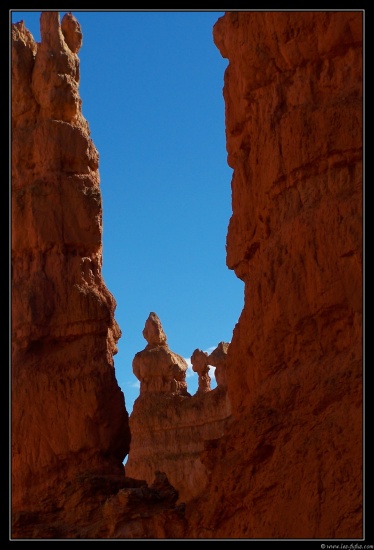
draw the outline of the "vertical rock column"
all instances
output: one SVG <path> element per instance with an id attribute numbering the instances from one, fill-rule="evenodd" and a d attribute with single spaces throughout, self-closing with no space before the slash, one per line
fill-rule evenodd
<path id="1" fill-rule="evenodd" d="M 88 124 L 82 115 L 79 93 L 79 60 L 77 56 L 82 40 L 79 24 L 71 14 L 66 14 L 60 24 L 59 12 L 42 12 L 41 17 L 41 43 L 36 43 L 22 22 L 13 25 L 12 34 L 12 410 L 12 510 L 37 508 L 41 495 L 46 496 L 50 490 L 58 494 L 60 482 L 73 478 L 80 473 L 123 473 L 122 462 L 128 451 L 130 435 L 123 394 L 116 381 L 113 359 L 120 330 L 114 318 L 115 301 L 102 279 L 102 211 L 97 152 L 91 140 Z"/>

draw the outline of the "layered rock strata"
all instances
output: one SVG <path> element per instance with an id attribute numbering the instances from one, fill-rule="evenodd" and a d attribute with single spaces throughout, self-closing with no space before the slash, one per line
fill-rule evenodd
<path id="1" fill-rule="evenodd" d="M 226 376 L 233 417 L 229 432 L 204 452 L 203 463 L 212 470 L 210 480 L 203 496 L 186 508 L 191 536 L 223 538 L 360 538 L 363 534 L 362 450 L 363 434 L 362 384 L 362 52 L 363 13 L 351 12 L 231 12 L 219 19 L 214 28 L 214 40 L 221 53 L 229 61 L 224 80 L 228 164 L 233 168 L 232 189 L 232 213 L 227 238 L 227 265 L 245 282 L 245 304 L 228 350 Z"/>
<path id="2" fill-rule="evenodd" d="M 28 508 L 60 480 L 86 470 L 121 473 L 121 464 L 128 451 L 130 436 L 124 398 L 115 378 L 113 359 L 120 330 L 114 318 L 115 302 L 101 276 L 102 252 L 102 213 L 98 166 L 98 154 L 90 138 L 88 125 L 81 113 L 81 101 L 78 93 L 79 77 L 79 61 L 77 55 L 82 38 L 78 22 L 70 15 L 65 16 L 61 26 L 58 12 L 43 12 L 41 16 L 41 43 L 37 44 L 22 22 L 13 26 L 12 61 L 12 395 L 12 501 L 14 510 Z"/>
<path id="3" fill-rule="evenodd" d="M 210 390 L 209 365 L 218 365 L 221 373 L 219 380 L 224 379 L 225 360 L 228 344 L 221 343 L 211 356 L 200 350 L 195 350 L 192 356 L 192 364 L 199 377 L 199 389 L 193 397 L 187 391 L 186 377 L 187 363 L 181 356 L 170 350 L 160 319 L 155 313 L 151 312 L 145 324 L 143 335 L 147 342 L 146 348 L 136 354 L 133 361 L 133 372 L 140 381 L 140 395 L 135 402 L 130 418 L 131 440 L 131 447 L 126 465 L 126 474 L 132 477 L 145 480 L 151 484 L 157 469 L 163 471 L 173 486 L 177 488 L 179 495 L 179 502 L 186 502 L 204 492 L 210 472 L 202 462 L 200 456 L 204 449 L 207 441 L 222 437 L 229 422 L 231 409 L 225 385 L 219 383 L 214 390 Z"/>
<path id="4" fill-rule="evenodd" d="M 91 140 L 88 124 L 82 115 L 79 93 L 79 60 L 77 55 L 82 39 L 81 27 L 71 14 L 66 14 L 60 24 L 59 12 L 42 12 L 41 17 L 41 43 L 36 43 L 22 21 L 12 26 L 12 403 L 11 411 L 12 427 L 12 538 L 64 538 L 138 536 L 180 536 L 180 511 L 175 511 L 176 491 L 168 486 L 167 480 L 150 488 L 143 482 L 126 480 L 123 465 L 130 441 L 128 418 L 123 395 L 116 381 L 113 361 L 120 330 L 114 318 L 115 301 L 102 279 L 102 211 L 97 152 Z"/>

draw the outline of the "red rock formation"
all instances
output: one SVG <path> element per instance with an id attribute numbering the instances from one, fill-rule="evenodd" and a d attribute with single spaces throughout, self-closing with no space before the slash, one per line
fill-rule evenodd
<path id="1" fill-rule="evenodd" d="M 245 283 L 245 305 L 233 335 L 227 358 L 227 382 L 234 420 L 226 437 L 207 446 L 203 461 L 212 467 L 210 482 L 203 497 L 186 508 L 190 536 L 232 538 L 360 538 L 363 534 L 362 503 L 362 12 L 237 12 L 225 14 L 214 27 L 214 40 L 222 55 L 229 60 L 224 87 L 228 162 L 233 169 L 232 190 L 233 211 L 227 238 L 227 263 Z"/>
<path id="2" fill-rule="evenodd" d="M 202 394 L 210 391 L 211 389 L 210 383 L 211 381 L 209 374 L 210 367 L 208 363 L 208 353 L 198 349 L 196 349 L 193 353 L 191 357 L 192 370 L 198 374 L 198 388 L 197 392 Z"/>
<path id="3" fill-rule="evenodd" d="M 81 36 L 79 25 L 73 16 L 65 16 L 61 30 L 58 12 L 44 12 L 41 17 L 41 44 L 36 44 L 21 22 L 13 26 L 12 79 L 12 335 L 12 449 L 13 487 L 12 498 L 14 510 L 29 508 L 60 480 L 87 470 L 102 472 L 120 473 L 122 461 L 128 450 L 130 437 L 123 395 L 116 382 L 113 359 L 120 331 L 114 319 L 115 300 L 105 286 L 101 273 L 102 251 L 102 215 L 98 168 L 98 154 L 90 138 L 87 122 L 82 117 L 78 92 L 79 78 L 79 63 L 76 53 L 80 45 Z"/>
<path id="4" fill-rule="evenodd" d="M 43 12 L 41 16 L 41 43 L 37 44 L 22 22 L 12 27 L 12 386 L 12 538 L 50 538 L 179 536 L 184 523 L 180 510 L 175 510 L 176 492 L 165 479 L 148 488 L 145 482 L 125 479 L 123 461 L 129 449 L 130 435 L 123 394 L 116 381 L 113 360 L 120 331 L 114 319 L 115 301 L 105 285 L 101 274 L 102 256 L 102 214 L 98 167 L 98 154 L 90 138 L 88 125 L 82 115 L 79 94 L 79 61 L 77 55 L 82 39 L 79 24 L 72 15 L 65 15 L 60 28 L 59 12 Z"/>
<path id="5" fill-rule="evenodd" d="M 193 369 L 199 374 L 199 389 L 193 397 L 187 391 L 186 377 L 187 363 L 183 358 L 169 349 L 166 336 L 158 316 L 152 312 L 147 320 L 142 334 L 147 341 L 147 347 L 135 355 L 133 362 L 133 370 L 140 382 L 140 395 L 135 402 L 130 418 L 131 438 L 131 448 L 126 466 L 126 474 L 134 478 L 143 479 L 151 483 L 157 470 L 162 470 L 178 492 L 179 502 L 186 502 L 204 492 L 207 483 L 209 468 L 201 462 L 201 455 L 206 441 L 222 437 L 229 421 L 231 409 L 225 385 L 219 385 L 210 392 L 209 364 L 218 363 L 222 373 L 220 379 L 224 379 L 225 359 L 228 345 L 221 343 L 210 359 L 207 353 L 196 349 L 192 356 Z"/>
<path id="6" fill-rule="evenodd" d="M 137 353 L 133 361 L 133 371 L 135 375 L 140 381 L 140 393 L 166 392 L 187 395 L 187 385 L 185 380 L 186 372 L 188 366 L 185 360 L 179 355 L 171 351 L 167 343 L 167 339 L 162 327 L 160 320 L 154 312 L 151 312 L 147 320 L 143 331 L 143 335 L 147 342 L 146 348 L 142 351 Z"/>
<path id="7" fill-rule="evenodd" d="M 80 110 L 78 52 L 81 35 L 76 19 L 68 15 L 60 27 L 57 13 L 42 13 L 42 43 L 37 45 L 22 24 L 13 26 L 12 75 L 12 345 L 12 477 L 13 537 L 73 538 L 289 538 L 356 539 L 362 535 L 362 12 L 228 12 L 214 26 L 214 40 L 222 55 L 229 60 L 224 87 L 228 160 L 232 170 L 232 214 L 227 240 L 227 264 L 245 283 L 245 305 L 228 350 L 222 343 L 208 360 L 216 367 L 218 388 L 189 397 L 184 383 L 185 364 L 174 357 L 156 320 L 144 331 L 148 344 L 137 367 L 143 388 L 130 419 L 132 438 L 128 473 L 147 469 L 147 482 L 124 478 L 122 464 L 130 439 L 123 396 L 116 382 L 112 361 L 119 330 L 114 319 L 114 302 L 101 277 L 101 210 L 97 154 Z M 167 375 L 160 385 L 149 375 L 154 366 L 161 367 L 155 357 L 167 358 Z M 216 436 L 205 419 L 218 418 Z M 180 488 L 187 507 L 176 505 Z M 171 487 L 160 466 L 171 471 Z M 197 430 L 197 416 L 203 419 Z"/>

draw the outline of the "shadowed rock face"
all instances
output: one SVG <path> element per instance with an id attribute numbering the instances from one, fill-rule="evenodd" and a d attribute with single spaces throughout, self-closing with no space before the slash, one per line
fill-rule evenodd
<path id="1" fill-rule="evenodd" d="M 77 55 L 81 41 L 80 25 L 72 15 L 65 15 L 61 27 L 58 12 L 44 12 L 41 16 L 41 43 L 37 44 L 21 22 L 13 26 L 12 33 L 12 376 L 12 511 L 37 510 L 52 488 L 58 501 L 60 484 L 86 473 L 123 475 L 122 462 L 129 449 L 130 435 L 124 397 L 116 381 L 113 360 L 120 331 L 114 318 L 115 301 L 102 279 L 102 213 L 98 166 L 98 154 L 90 138 L 88 125 L 82 115 L 79 94 L 79 61 Z"/>

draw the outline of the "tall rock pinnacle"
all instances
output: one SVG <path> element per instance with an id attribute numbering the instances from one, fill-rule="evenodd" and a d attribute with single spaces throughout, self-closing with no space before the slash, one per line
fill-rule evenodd
<path id="1" fill-rule="evenodd" d="M 65 15 L 60 26 L 59 12 L 42 12 L 41 17 L 41 43 L 36 43 L 22 22 L 13 25 L 12 34 L 12 499 L 14 517 L 26 510 L 49 510 L 61 497 L 59 489 L 79 477 L 105 473 L 124 475 L 122 462 L 128 451 L 130 438 L 127 413 L 123 394 L 116 381 L 113 359 L 121 332 L 114 318 L 115 301 L 102 279 L 102 211 L 97 151 L 90 137 L 88 125 L 82 114 L 79 93 L 79 60 L 77 56 L 82 37 L 78 21 L 70 14 Z"/>

